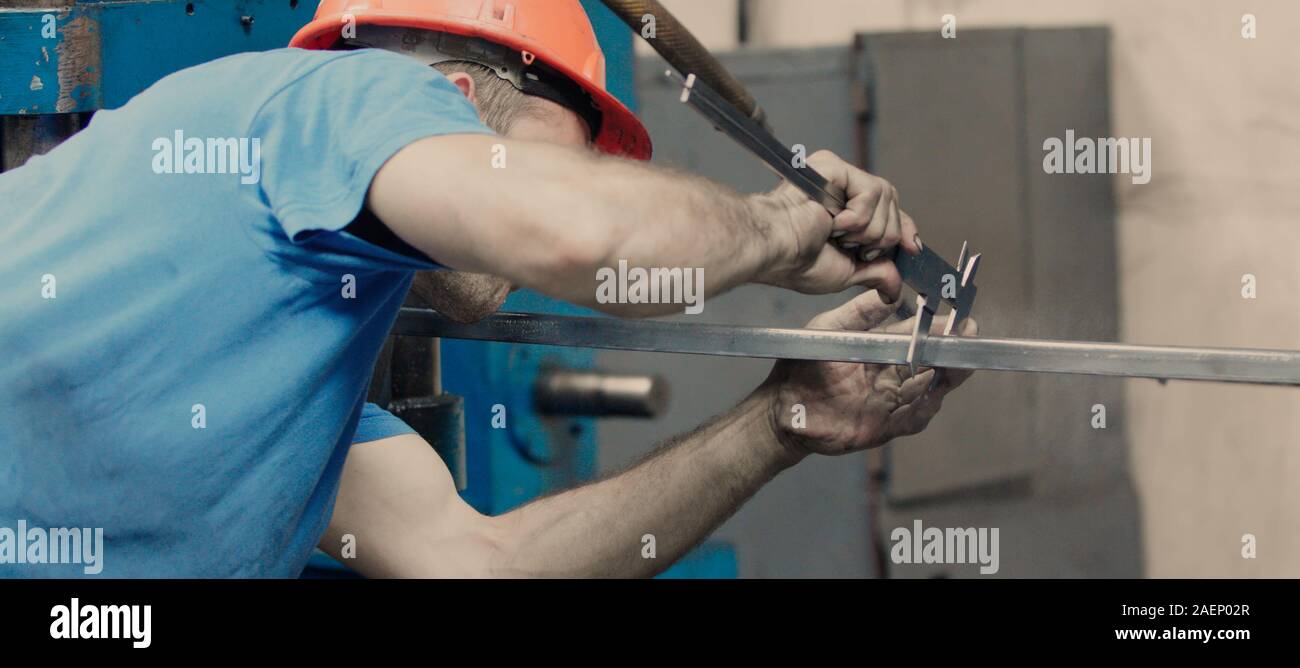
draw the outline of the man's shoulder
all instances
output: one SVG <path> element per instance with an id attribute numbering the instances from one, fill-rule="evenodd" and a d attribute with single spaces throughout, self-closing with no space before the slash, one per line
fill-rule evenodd
<path id="1" fill-rule="evenodd" d="M 331 75 L 337 72 L 346 72 L 354 76 L 364 75 L 389 77 L 394 76 L 413 75 L 425 78 L 442 76 L 438 71 L 406 56 L 381 49 L 363 49 L 343 51 L 325 51 L 294 48 L 281 48 L 268 51 L 237 54 L 212 61 L 198 67 L 211 69 L 224 68 L 244 72 L 254 72 L 256 76 L 273 77 L 287 82 L 323 69 L 329 70 Z"/>
<path id="2" fill-rule="evenodd" d="M 337 83 L 343 84 L 368 77 L 394 77 L 411 76 L 423 79 L 441 77 L 439 72 L 403 55 L 376 49 L 344 51 L 324 51 L 293 48 L 282 48 L 274 50 L 233 54 L 179 71 L 159 81 L 158 86 L 166 87 L 174 85 L 193 90 L 200 85 L 207 89 L 218 88 L 223 80 L 245 92 L 257 90 L 274 91 L 315 78 L 318 73 Z"/>

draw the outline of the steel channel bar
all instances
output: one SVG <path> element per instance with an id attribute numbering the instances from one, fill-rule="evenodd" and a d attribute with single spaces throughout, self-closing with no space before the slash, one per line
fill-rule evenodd
<path id="1" fill-rule="evenodd" d="M 403 308 L 392 333 L 397 334 L 602 349 L 758 358 L 858 362 L 906 365 L 909 335 L 760 327 L 518 313 L 500 313 L 473 324 L 457 323 L 431 310 Z M 1292 385 L 1300 385 L 1300 351 L 1175 347 L 1021 339 L 952 337 L 928 337 L 919 355 L 918 365 L 969 369 Z"/>

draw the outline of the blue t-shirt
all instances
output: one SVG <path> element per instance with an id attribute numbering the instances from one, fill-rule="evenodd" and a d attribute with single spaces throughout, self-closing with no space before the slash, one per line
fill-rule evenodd
<path id="1" fill-rule="evenodd" d="M 398 420 L 363 402 L 371 370 L 416 270 L 436 266 L 368 243 L 343 229 L 359 214 L 374 173 L 394 152 L 424 136 L 487 132 L 469 101 L 439 72 L 400 55 L 381 51 L 319 52 L 284 49 L 229 57 L 169 75 L 117 110 L 98 112 L 89 126 L 53 151 L 0 178 L 0 576 L 79 576 L 82 565 L 15 564 L 14 550 L 57 528 L 103 529 L 102 577 L 237 576 L 298 576 L 329 520 L 348 444 L 409 431 Z M 20 520 L 38 533 L 15 537 Z"/>

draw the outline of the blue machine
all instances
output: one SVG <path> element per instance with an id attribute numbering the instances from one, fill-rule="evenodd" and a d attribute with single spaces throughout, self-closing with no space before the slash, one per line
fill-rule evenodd
<path id="1" fill-rule="evenodd" d="M 22 115 L 29 141 L 46 148 L 66 138 L 77 126 L 66 122 L 73 115 L 120 106 L 137 93 L 172 72 L 235 53 L 280 48 L 311 18 L 315 4 L 296 0 L 80 0 L 68 7 L 0 11 L 0 116 L 10 137 L 8 118 Z M 595 353 L 587 349 L 530 346 L 484 342 L 443 340 L 441 359 L 444 391 L 464 397 L 467 486 L 461 495 L 482 513 L 500 514 L 538 497 L 590 480 L 596 472 L 596 424 L 594 419 L 542 417 L 533 408 L 534 380 L 547 368 L 591 369 Z M 583 0 L 608 61 L 610 91 L 634 108 L 632 35 L 625 25 L 596 0 Z M 736 577 L 735 551 L 727 543 L 709 542 L 680 562 L 661 577 Z M 518 291 L 505 304 L 508 310 L 580 314 L 582 309 L 526 291 Z M 345 568 L 320 554 L 304 575 L 322 577 L 346 575 Z M 493 428 L 493 417 L 504 409 L 505 427 Z"/>

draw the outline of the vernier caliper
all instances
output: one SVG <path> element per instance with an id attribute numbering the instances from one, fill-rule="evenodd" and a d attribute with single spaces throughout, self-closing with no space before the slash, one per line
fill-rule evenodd
<path id="1" fill-rule="evenodd" d="M 690 74 L 684 77 L 669 69 L 665 75 L 683 87 L 680 99 L 700 113 L 719 130 L 747 149 L 781 177 L 790 182 L 834 215 L 846 208 L 845 194 L 808 165 L 796 166 L 791 148 L 781 143 L 771 132 L 749 117 L 742 114 L 703 81 Z M 898 248 L 894 248 L 892 259 L 904 283 L 917 292 L 914 324 L 907 355 L 907 363 L 912 373 L 916 374 L 916 362 L 930 330 L 933 318 L 941 302 L 947 302 L 953 309 L 945 327 L 944 336 L 951 335 L 959 323 L 970 315 L 977 292 L 974 280 L 981 255 L 970 255 L 964 242 L 955 268 L 927 246 L 914 256 Z M 866 260 L 866 250 L 856 248 L 837 239 L 836 243 L 843 250 Z M 909 316 L 906 310 L 900 310 L 900 316 Z M 939 380 L 937 369 L 933 383 Z"/>

